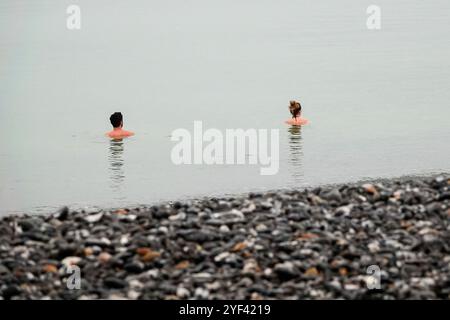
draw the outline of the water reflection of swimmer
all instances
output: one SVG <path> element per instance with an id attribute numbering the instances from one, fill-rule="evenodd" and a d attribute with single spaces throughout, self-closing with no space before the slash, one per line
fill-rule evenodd
<path id="1" fill-rule="evenodd" d="M 302 126 L 293 125 L 288 128 L 288 133 L 289 141 L 288 139 L 290 155 L 289 159 L 291 174 L 294 178 L 294 182 L 299 182 L 299 179 L 302 175 L 301 171 L 303 154 L 302 145 L 302 136 L 301 134 Z"/>
<path id="2" fill-rule="evenodd" d="M 124 144 L 122 139 L 111 139 L 109 149 L 109 166 L 110 172 L 111 188 L 115 191 L 120 191 L 122 185 L 124 180 L 125 176 L 123 168 L 124 162 L 123 156 L 124 148 Z"/>

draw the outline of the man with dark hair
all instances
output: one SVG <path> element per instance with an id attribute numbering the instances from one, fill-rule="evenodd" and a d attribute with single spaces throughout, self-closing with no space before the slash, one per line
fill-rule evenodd
<path id="1" fill-rule="evenodd" d="M 123 117 L 121 113 L 120 112 L 116 112 L 110 116 L 110 121 L 114 129 L 106 134 L 111 138 L 120 139 L 126 137 L 128 137 L 134 135 L 134 133 L 130 131 L 123 130 Z"/>

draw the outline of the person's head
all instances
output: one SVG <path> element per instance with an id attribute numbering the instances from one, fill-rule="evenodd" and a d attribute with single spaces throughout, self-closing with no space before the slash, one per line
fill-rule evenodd
<path id="1" fill-rule="evenodd" d="M 293 100 L 290 101 L 289 110 L 293 118 L 296 118 L 299 114 L 301 110 L 301 104 Z"/>
<path id="2" fill-rule="evenodd" d="M 110 116 L 110 121 L 113 127 L 115 128 L 119 128 L 123 126 L 123 117 L 121 113 L 120 112 L 116 112 Z"/>

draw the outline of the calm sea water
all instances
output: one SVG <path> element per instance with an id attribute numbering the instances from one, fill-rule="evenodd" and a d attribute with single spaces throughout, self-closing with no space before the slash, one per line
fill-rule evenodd
<path id="1" fill-rule="evenodd" d="M 422 1 L 416 0 L 376 1 L 381 8 L 381 31 L 368 30 L 366 9 L 373 1 L 349 0 L 334 1 L 200 0 L 146 1 L 76 0 L 1 0 L 0 6 L 0 213 L 51 211 L 63 205 L 120 207 L 169 200 L 282 188 L 292 188 L 373 178 L 418 175 L 450 171 L 450 40 L 450 2 L 446 0 Z M 179 128 L 193 129 L 193 120 L 202 120 L 205 128 L 263 128 L 280 130 L 280 170 L 276 176 L 260 176 L 258 166 L 175 166 L 170 159 L 172 130 Z M 111 142 L 102 135 L 109 129 L 108 115 L 116 111 L 124 112 L 126 128 L 137 132 L 136 136 L 123 142 Z M 311 124 L 300 129 L 288 127 L 282 122 L 288 118 L 287 104 L 290 99 L 299 99 Z M 66 28 L 66 7 L 74 2 L 81 7 L 82 30 L 70 31 Z"/>

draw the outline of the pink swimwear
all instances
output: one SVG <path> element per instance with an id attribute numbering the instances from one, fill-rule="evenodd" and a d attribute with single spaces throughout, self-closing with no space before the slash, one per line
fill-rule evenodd
<path id="1" fill-rule="evenodd" d="M 284 122 L 290 125 L 304 125 L 308 124 L 308 120 L 304 118 L 298 117 L 297 118 L 293 118 L 286 121 Z"/>

